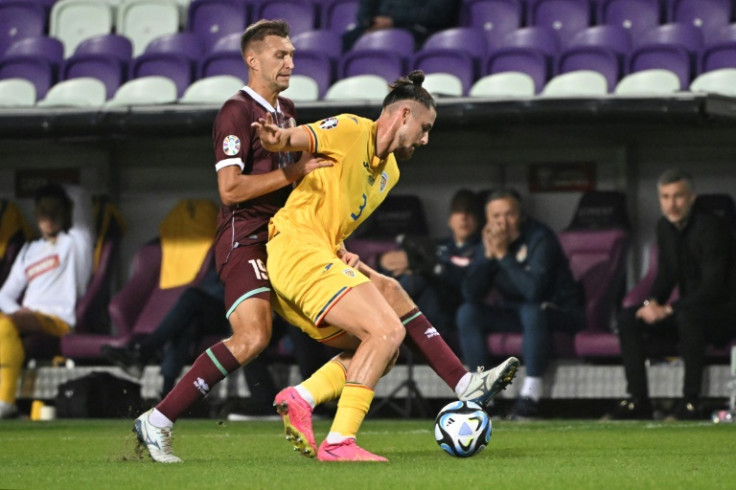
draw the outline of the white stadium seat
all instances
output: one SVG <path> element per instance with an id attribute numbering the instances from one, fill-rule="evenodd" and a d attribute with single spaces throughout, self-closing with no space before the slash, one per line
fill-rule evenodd
<path id="1" fill-rule="evenodd" d="M 549 97 L 585 97 L 607 95 L 607 80 L 603 75 L 597 72 L 589 70 L 579 70 L 555 76 L 545 86 L 540 96 Z"/>
<path id="2" fill-rule="evenodd" d="M 166 104 L 175 103 L 177 99 L 177 87 L 173 80 L 162 76 L 148 76 L 128 81 L 119 87 L 114 97 L 105 104 L 105 107 L 114 107 L 130 105 L 143 105 Z"/>
<path id="3" fill-rule="evenodd" d="M 0 108 L 6 107 L 32 107 L 36 102 L 36 89 L 34 84 L 26 79 L 16 78 L 0 79 Z"/>
<path id="4" fill-rule="evenodd" d="M 381 100 L 387 95 L 389 90 L 387 81 L 383 78 L 377 75 L 358 75 L 339 80 L 329 87 L 324 98 L 326 100 Z"/>
<path id="5" fill-rule="evenodd" d="M 669 94 L 679 91 L 681 87 L 679 77 L 673 72 L 663 69 L 650 69 L 632 73 L 627 75 L 619 81 L 614 91 L 615 95 L 636 95 Z"/>
<path id="6" fill-rule="evenodd" d="M 36 104 L 41 107 L 62 107 L 66 106 L 79 107 L 100 107 L 106 102 L 106 87 L 104 83 L 98 79 L 89 77 L 80 77 L 59 82 L 50 88 L 45 98 Z"/>
<path id="7" fill-rule="evenodd" d="M 179 101 L 182 104 L 222 104 L 240 89 L 244 86 L 244 81 L 237 77 L 230 75 L 217 75 L 198 80 L 191 84 L 185 91 Z"/>
<path id="8" fill-rule="evenodd" d="M 534 80 L 528 74 L 520 72 L 502 72 L 485 76 L 476 81 L 470 89 L 469 94 L 472 97 L 529 97 L 534 96 L 535 92 Z"/>

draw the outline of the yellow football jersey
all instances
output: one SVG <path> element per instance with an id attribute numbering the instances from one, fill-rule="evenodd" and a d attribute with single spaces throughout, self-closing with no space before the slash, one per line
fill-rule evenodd
<path id="1" fill-rule="evenodd" d="M 375 155 L 376 133 L 376 122 L 347 113 L 302 126 L 310 138 L 310 152 L 319 154 L 333 161 L 335 165 L 316 170 L 308 174 L 292 192 L 285 205 L 271 220 L 271 237 L 277 232 L 285 232 L 311 243 L 330 247 L 334 250 L 378 207 L 399 180 L 399 169 L 393 154 L 382 160 Z"/>

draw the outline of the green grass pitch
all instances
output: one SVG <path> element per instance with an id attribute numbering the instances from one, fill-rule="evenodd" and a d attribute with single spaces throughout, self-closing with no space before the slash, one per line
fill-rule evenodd
<path id="1" fill-rule="evenodd" d="M 186 462 L 176 465 L 163 465 L 136 458 L 130 420 L 59 420 L 51 422 L 9 421 L 0 422 L 0 488 L 77 489 L 95 488 L 147 489 L 226 488 L 299 490 L 337 488 L 347 490 L 374 489 L 669 489 L 733 489 L 736 482 L 736 424 L 633 422 L 604 423 L 592 421 L 564 420 L 525 423 L 494 420 L 492 441 L 487 449 L 470 459 L 457 459 L 444 454 L 434 442 L 432 420 L 403 420 L 369 419 L 364 423 L 359 440 L 364 447 L 389 458 L 391 463 L 321 463 L 293 453 L 281 434 L 280 422 L 232 422 L 186 419 L 179 421 L 174 432 L 174 451 Z M 330 427 L 326 420 L 314 424 L 318 441 Z"/>

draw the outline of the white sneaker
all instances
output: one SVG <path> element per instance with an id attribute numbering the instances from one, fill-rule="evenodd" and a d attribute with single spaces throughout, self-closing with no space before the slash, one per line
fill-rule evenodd
<path id="1" fill-rule="evenodd" d="M 150 456 L 154 461 L 162 463 L 178 463 L 183 461 L 172 453 L 171 432 L 171 428 L 159 428 L 152 425 L 149 421 L 149 417 L 153 409 L 150 409 L 138 417 L 135 422 L 132 431 L 137 435 L 138 443 L 137 450 L 140 456 L 143 446 L 147 449 Z"/>
<path id="2" fill-rule="evenodd" d="M 12 404 L 2 401 L 0 401 L 0 419 L 8 419 L 16 417 L 18 413 L 16 405 Z"/>
<path id="3" fill-rule="evenodd" d="M 467 388 L 458 398 L 463 401 L 473 401 L 483 406 L 487 405 L 496 394 L 504 389 L 511 383 L 515 376 L 519 365 L 518 358 L 511 357 L 492 369 L 485 372 L 481 366 L 476 373 L 472 373 L 470 381 Z"/>

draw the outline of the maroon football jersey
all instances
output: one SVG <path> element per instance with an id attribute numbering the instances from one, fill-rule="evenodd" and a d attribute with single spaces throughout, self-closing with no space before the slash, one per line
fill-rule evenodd
<path id="1" fill-rule="evenodd" d="M 262 99 L 258 101 L 242 89 L 224 104 L 216 117 L 213 128 L 213 138 L 216 166 L 216 171 L 228 165 L 238 165 L 244 174 L 263 174 L 277 169 L 279 164 L 279 154 L 264 150 L 256 132 L 251 127 L 251 123 L 265 117 L 272 107 Z M 284 205 L 292 186 L 286 186 L 280 190 L 231 206 L 222 205 L 219 212 L 215 251 L 219 271 L 226 261 L 231 250 L 236 247 L 267 241 L 267 226 L 270 218 Z M 279 121 L 295 120 L 295 109 L 292 100 L 279 97 L 279 108 L 283 115 L 279 115 Z"/>

